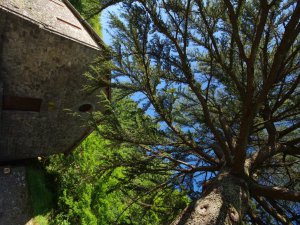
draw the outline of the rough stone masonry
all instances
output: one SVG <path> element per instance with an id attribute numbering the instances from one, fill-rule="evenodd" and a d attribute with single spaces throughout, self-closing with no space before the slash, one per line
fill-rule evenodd
<path id="1" fill-rule="evenodd" d="M 84 117 L 89 112 L 93 110 L 101 110 L 102 106 L 98 104 L 99 100 L 97 96 L 101 91 L 88 94 L 81 90 L 86 81 L 84 74 L 87 70 L 89 64 L 93 63 L 97 57 L 105 52 L 105 48 L 100 39 L 67 1 L 53 0 L 0 0 L 0 117 L 0 161 L 4 161 L 29 158 L 48 155 L 73 149 L 90 131 L 81 120 L 73 116 L 69 112 L 77 112 Z M 106 92 L 108 95 L 108 88 L 104 88 Z"/>
<path id="2" fill-rule="evenodd" d="M 106 54 L 106 50 L 101 40 L 70 4 L 67 0 L 0 0 L 0 165 L 0 225 L 32 225 L 32 212 L 26 179 L 26 168 L 19 159 L 25 159 L 48 155 L 72 150 L 90 131 L 81 120 L 67 112 L 76 112 L 84 118 L 93 110 L 100 110 L 104 108 L 96 102 L 100 101 L 97 96 L 101 90 L 92 94 L 81 91 L 86 81 L 84 74 L 90 65 L 101 55 Z M 109 87 L 104 87 L 104 92 L 109 96 Z M 103 74 L 104 80 L 108 74 Z M 14 166 L 8 166 L 13 161 Z"/>

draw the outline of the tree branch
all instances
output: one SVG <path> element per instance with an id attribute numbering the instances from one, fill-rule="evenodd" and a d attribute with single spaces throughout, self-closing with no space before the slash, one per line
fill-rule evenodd
<path id="1" fill-rule="evenodd" d="M 232 26 L 232 34 L 234 38 L 234 39 L 237 44 L 239 51 L 240 56 L 243 60 L 245 62 L 249 61 L 248 60 L 248 59 L 245 52 L 244 47 L 240 38 L 239 31 L 238 23 L 238 18 L 234 11 L 233 5 L 231 4 L 230 0 L 224 0 L 224 2 L 227 8 L 227 12 L 230 20 L 230 22 Z"/>
<path id="2" fill-rule="evenodd" d="M 267 203 L 262 197 L 254 197 L 257 202 L 263 207 L 263 209 L 271 215 L 277 220 L 284 224 L 287 224 L 292 225 L 286 215 L 283 215 L 281 214 Z"/>
<path id="3" fill-rule="evenodd" d="M 248 203 L 248 214 L 253 224 L 262 225 L 267 225 L 258 217 L 260 216 L 256 215 L 254 211 L 252 210 L 250 205 Z"/>
<path id="4" fill-rule="evenodd" d="M 274 56 L 273 62 L 268 76 L 266 80 L 265 80 L 261 89 L 261 91 L 258 95 L 257 102 L 259 104 L 265 101 L 266 98 L 271 88 L 276 80 L 278 76 L 279 70 L 287 55 L 298 34 L 300 33 L 300 26 L 299 22 L 300 16 L 300 2 L 297 2 L 297 4 L 293 13 L 290 20 L 286 26 L 285 31 L 283 35 L 280 43 Z"/>
<path id="5" fill-rule="evenodd" d="M 274 187 L 264 186 L 253 182 L 251 183 L 250 184 L 250 192 L 254 195 L 259 196 L 263 196 L 268 198 L 286 200 L 295 202 L 299 202 L 300 200 L 300 192 L 291 190 L 286 188 L 280 187 Z"/>

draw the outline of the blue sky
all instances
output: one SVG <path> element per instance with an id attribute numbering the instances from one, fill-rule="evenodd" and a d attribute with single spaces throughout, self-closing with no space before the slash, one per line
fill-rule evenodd
<path id="1" fill-rule="evenodd" d="M 117 14 L 121 11 L 119 11 L 120 7 L 120 4 L 116 5 L 111 6 L 103 11 L 100 18 L 102 26 L 103 41 L 107 44 L 109 45 L 111 44 L 111 40 L 110 36 L 108 32 L 109 27 L 108 23 L 109 19 L 109 13 Z"/>

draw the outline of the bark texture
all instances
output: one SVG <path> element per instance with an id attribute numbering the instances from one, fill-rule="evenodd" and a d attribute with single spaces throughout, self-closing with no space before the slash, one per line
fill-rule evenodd
<path id="1" fill-rule="evenodd" d="M 243 217 L 243 214 L 247 205 L 248 196 L 248 192 L 247 188 L 245 184 L 241 179 L 229 174 L 230 173 L 226 172 L 222 173 L 212 181 L 204 191 L 204 195 L 198 200 L 194 202 L 188 207 L 182 213 L 171 225 L 222 225 L 224 224 L 229 225 L 236 224 L 240 224 Z"/>

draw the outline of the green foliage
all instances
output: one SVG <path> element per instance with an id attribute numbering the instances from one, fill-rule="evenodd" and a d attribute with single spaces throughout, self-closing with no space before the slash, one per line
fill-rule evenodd
<path id="1" fill-rule="evenodd" d="M 299 65 L 300 51 L 300 2 L 295 0 L 283 1 L 245 1 L 215 0 L 211 1 L 169 0 L 162 1 L 140 0 L 102 0 L 104 7 L 123 2 L 118 14 L 111 14 L 110 26 L 112 35 L 111 53 L 114 64 L 111 68 L 112 88 L 118 89 L 116 100 L 129 96 L 136 102 L 122 108 L 113 100 L 111 106 L 106 113 L 95 113 L 95 121 L 99 120 L 105 124 L 98 132 L 105 137 L 123 144 L 134 145 L 138 148 L 139 154 L 121 159 L 110 157 L 108 167 L 122 161 L 132 167 L 126 170 L 128 177 L 148 173 L 155 174 L 159 171 L 170 172 L 176 185 L 180 182 L 192 193 L 199 194 L 203 189 L 212 190 L 214 182 L 225 170 L 242 179 L 249 189 L 249 197 L 257 207 L 253 211 L 245 203 L 238 211 L 246 211 L 245 221 L 259 224 L 300 223 L 298 217 L 300 196 L 299 189 L 299 169 L 300 87 Z M 264 196 L 260 202 L 256 201 L 258 196 Z M 163 159 L 161 163 L 152 158 Z M 122 115 L 127 119 L 122 121 Z"/>
<path id="2" fill-rule="evenodd" d="M 40 225 L 48 225 L 47 218 L 51 211 L 54 206 L 54 195 L 52 191 L 49 187 L 51 187 L 49 178 L 45 170 L 40 166 L 36 163 L 32 163 L 34 164 L 26 168 L 26 172 L 27 184 L 28 182 L 30 196 L 31 204 L 33 210 L 34 220 L 36 222 Z"/>
<path id="3" fill-rule="evenodd" d="M 127 176 L 127 171 L 131 167 L 125 163 L 117 165 L 109 165 L 111 159 L 122 158 L 131 158 L 133 154 L 138 154 L 137 150 L 133 148 L 125 146 L 112 147 L 110 142 L 102 140 L 96 133 L 92 133 L 71 155 L 66 156 L 62 155 L 58 155 L 51 157 L 49 165 L 47 168 L 50 173 L 54 174 L 57 178 L 58 196 L 58 207 L 54 213 L 51 224 L 84 224 L 88 225 L 135 224 L 149 224 L 154 225 L 170 223 L 175 216 L 187 205 L 188 201 L 187 197 L 182 193 L 172 187 L 162 188 L 161 184 L 170 178 L 170 174 L 158 175 L 141 174 L 133 178 Z"/>

